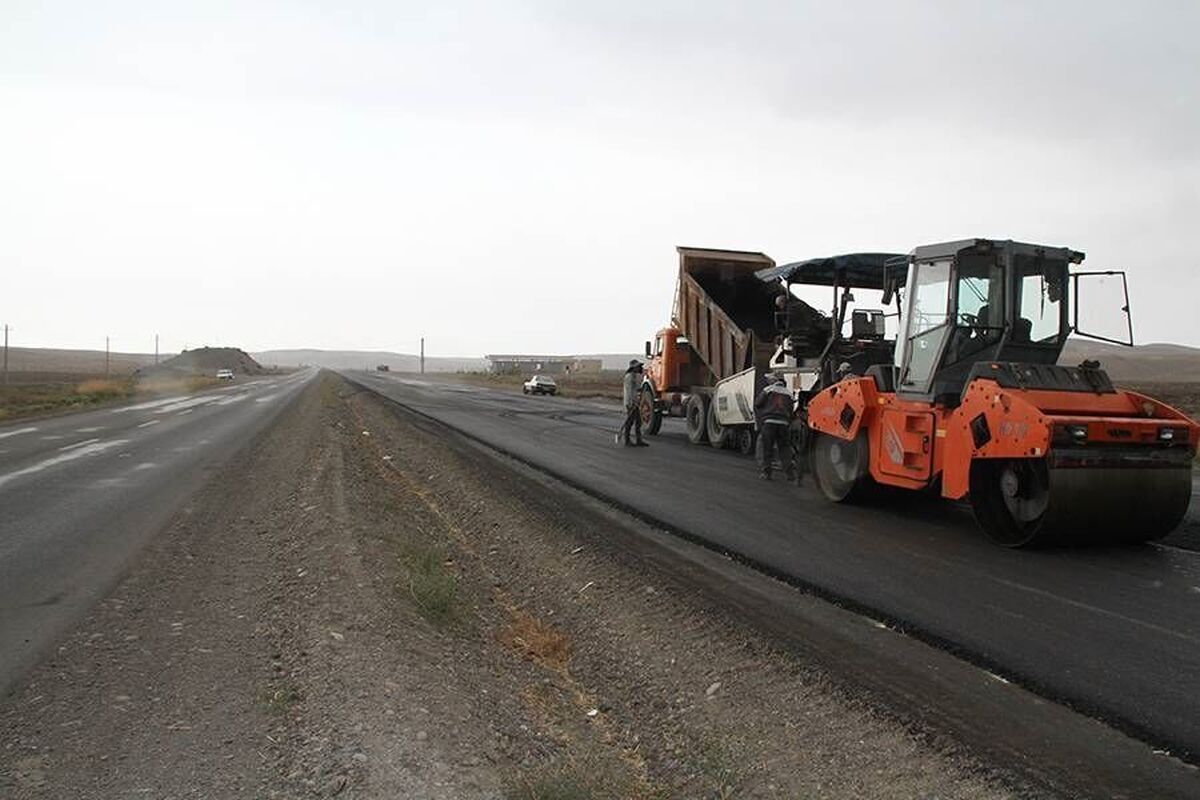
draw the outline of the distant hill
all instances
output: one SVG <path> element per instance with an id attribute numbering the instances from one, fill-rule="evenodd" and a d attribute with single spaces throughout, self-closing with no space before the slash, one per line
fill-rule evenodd
<path id="1" fill-rule="evenodd" d="M 1171 344 L 1147 344 L 1131 348 L 1072 338 L 1067 345 L 1059 363 L 1074 365 L 1085 359 L 1098 360 L 1114 380 L 1132 382 L 1200 382 L 1200 348 Z M 305 364 L 337 369 L 360 369 L 385 364 L 393 371 L 416 372 L 419 368 L 419 356 L 385 351 L 338 351 L 309 349 L 263 351 L 252 355 L 264 365 L 285 367 Z M 483 358 L 468 358 L 426 357 L 426 371 L 433 372 L 484 371 L 489 363 Z M 578 358 L 601 359 L 605 370 L 624 370 L 631 358 L 644 359 L 641 353 L 601 353 L 597 354 L 576 354 Z"/>
<path id="2" fill-rule="evenodd" d="M 29 372 L 89 375 L 103 375 L 105 371 L 105 352 L 98 350 L 82 350 L 39 348 L 10 347 L 8 358 L 9 370 L 14 373 Z M 120 353 L 109 353 L 109 372 L 114 375 L 129 375 L 137 369 L 154 363 L 154 354 Z"/>
<path id="3" fill-rule="evenodd" d="M 1076 364 L 1085 359 L 1098 359 L 1114 380 L 1130 382 L 1200 382 L 1200 348 L 1162 343 L 1141 345 L 1131 348 L 1073 338 L 1068 343 L 1060 360 L 1062 364 Z M 272 350 L 249 354 L 235 348 L 199 348 L 180 354 L 177 358 L 186 357 L 175 366 L 190 371 L 227 367 L 248 374 L 245 370 L 272 366 L 291 367 L 307 364 L 337 369 L 373 367 L 383 363 L 395 371 L 418 371 L 419 356 L 385 351 L 339 351 L 310 349 Z M 10 347 L 9 368 L 12 373 L 33 372 L 89 375 L 103 375 L 105 367 L 105 352 L 97 350 Z M 478 371 L 487 370 L 487 362 L 484 358 L 446 357 L 426 357 L 426 370 L 433 372 Z M 154 364 L 154 354 L 109 353 L 109 368 L 112 375 L 127 375 Z M 578 354 L 580 358 L 600 358 L 605 370 L 623 370 L 631 358 L 644 358 L 640 353 L 601 353 L 597 354 Z M 165 354 L 160 357 L 161 367 L 173 361 Z M 253 367 L 242 361 L 243 357 L 255 363 Z"/>
<path id="4" fill-rule="evenodd" d="M 1059 363 L 1066 365 L 1075 365 L 1086 359 L 1097 360 L 1115 382 L 1200 382 L 1200 348 L 1173 344 L 1157 343 L 1128 347 L 1072 338 L 1065 347 Z"/>
<path id="5" fill-rule="evenodd" d="M 263 350 L 252 355 L 266 366 L 293 367 L 303 365 L 312 365 L 335 369 L 352 369 L 373 368 L 379 365 L 387 365 L 392 371 L 415 372 L 419 370 L 419 356 L 388 351 L 337 351 L 313 349 Z M 486 358 L 452 357 L 438 357 L 426 356 L 426 371 L 433 372 L 483 371 L 489 369 Z M 643 358 L 640 354 L 608 354 L 570 354 L 579 359 L 601 359 L 603 370 L 624 370 L 631 358 Z"/>
<path id="6" fill-rule="evenodd" d="M 420 356 L 386 351 L 340 351 L 311 349 L 264 350 L 253 354 L 260 363 L 269 366 L 289 367 L 311 365 L 334 369 L 372 369 L 379 365 L 387 365 L 392 371 L 415 372 L 420 370 Z M 487 369 L 488 363 L 484 358 L 438 357 L 426 356 L 426 370 L 430 372 L 481 371 Z"/>

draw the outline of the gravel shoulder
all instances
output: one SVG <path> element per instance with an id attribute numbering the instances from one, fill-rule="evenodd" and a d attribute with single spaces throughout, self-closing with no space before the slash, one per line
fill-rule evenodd
<path id="1" fill-rule="evenodd" d="M 832 675 L 739 622 L 711 598 L 624 547 L 609 520 L 413 423 L 379 398 L 326 373 L 178 514 L 106 600 L 0 704 L 0 797 L 272 797 L 571 798 L 894 797 L 985 798 L 1014 796 L 1010 782 L 949 742 L 930 740 L 883 713 Z"/>

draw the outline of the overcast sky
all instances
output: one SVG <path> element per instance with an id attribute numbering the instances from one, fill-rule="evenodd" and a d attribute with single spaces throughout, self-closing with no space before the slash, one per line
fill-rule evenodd
<path id="1" fill-rule="evenodd" d="M 760 250 L 781 262 L 854 250 L 907 251 L 916 245 L 972 236 L 1014 238 L 1083 249 L 1088 267 L 1129 269 L 1137 339 L 1200 344 L 1196 229 L 1200 212 L 1200 2 L 624 2 L 195 2 L 2 2 L 0 6 L 0 322 L 12 324 L 14 345 L 96 348 L 110 335 L 117 350 L 148 351 L 160 332 L 164 351 L 190 346 L 373 348 L 413 352 L 424 334 L 431 354 L 633 351 L 669 317 L 678 244 Z"/>

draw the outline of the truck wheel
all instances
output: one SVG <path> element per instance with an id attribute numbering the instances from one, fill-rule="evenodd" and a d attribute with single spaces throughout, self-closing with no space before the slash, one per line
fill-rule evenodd
<path id="1" fill-rule="evenodd" d="M 793 466 L 799 476 L 808 472 L 811 460 L 809 450 L 811 444 L 813 432 L 809 429 L 806 422 L 803 418 L 797 417 L 789 424 L 789 442 L 791 447 Z"/>
<path id="2" fill-rule="evenodd" d="M 744 456 L 754 456 L 756 449 L 756 442 L 757 436 L 755 430 L 750 426 L 743 426 L 737 433 L 737 448 L 739 453 Z"/>
<path id="3" fill-rule="evenodd" d="M 717 404 L 710 401 L 708 405 L 707 421 L 707 432 L 709 443 L 714 447 L 719 449 L 723 448 L 729 444 L 735 431 L 722 425 L 717 415 Z"/>
<path id="4" fill-rule="evenodd" d="M 701 444 L 707 441 L 707 422 L 708 398 L 699 394 L 692 394 L 689 398 L 685 408 L 685 424 L 689 441 L 694 444 Z"/>
<path id="5" fill-rule="evenodd" d="M 641 416 L 643 432 L 648 435 L 657 435 L 661 429 L 662 421 L 662 410 L 656 404 L 653 390 L 648 386 L 643 386 L 638 395 L 639 412 Z"/>

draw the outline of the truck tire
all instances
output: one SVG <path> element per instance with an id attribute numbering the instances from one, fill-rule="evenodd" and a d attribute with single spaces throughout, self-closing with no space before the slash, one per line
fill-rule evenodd
<path id="1" fill-rule="evenodd" d="M 813 438 L 813 432 L 809 429 L 806 421 L 803 416 L 798 416 L 789 424 L 789 441 L 791 446 L 793 467 L 798 475 L 805 475 L 809 470 L 811 458 L 809 451 Z"/>
<path id="2" fill-rule="evenodd" d="M 753 427 L 747 425 L 737 431 L 737 448 L 739 453 L 744 456 L 754 456 L 756 451 L 756 446 L 757 434 Z"/>
<path id="3" fill-rule="evenodd" d="M 655 401 L 654 392 L 650 386 L 644 385 L 638 395 L 639 410 L 642 420 L 643 432 L 647 435 L 657 435 L 661 429 L 662 421 L 662 410 Z"/>
<path id="4" fill-rule="evenodd" d="M 736 431 L 721 424 L 717 414 L 717 404 L 711 401 L 707 403 L 708 409 L 706 426 L 709 443 L 715 448 L 722 449 L 730 443 Z"/>
<path id="5" fill-rule="evenodd" d="M 692 394 L 689 398 L 685 408 L 685 424 L 689 441 L 694 444 L 704 444 L 707 440 L 707 426 L 708 398 L 699 394 Z"/>

